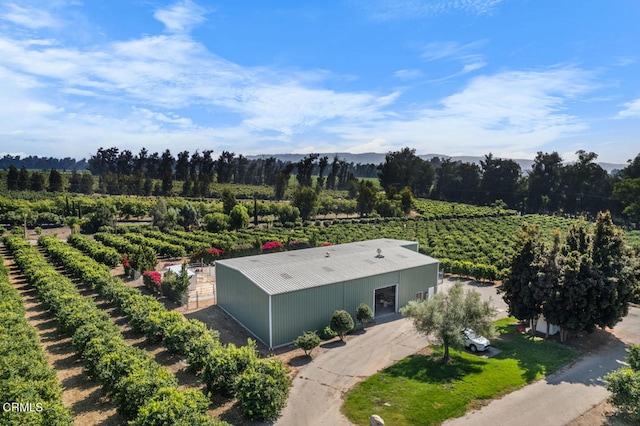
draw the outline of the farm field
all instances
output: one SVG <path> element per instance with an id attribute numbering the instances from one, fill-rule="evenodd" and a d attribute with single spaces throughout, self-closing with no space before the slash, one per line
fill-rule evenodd
<path id="1" fill-rule="evenodd" d="M 237 340 L 238 348 L 219 344 L 217 332 L 209 333 L 203 323 L 193 320 L 183 325 L 184 319 L 198 315 L 180 315 L 156 296 L 142 295 L 113 277 L 115 271 L 122 271 L 122 256 L 144 247 L 152 249 L 161 260 L 175 262 L 187 258 L 208 263 L 220 257 L 231 257 L 338 244 L 381 238 L 418 241 L 421 252 L 439 259 L 444 273 L 480 280 L 498 281 L 512 251 L 513 239 L 525 223 L 537 225 L 548 242 L 554 229 L 564 233 L 577 219 L 539 215 L 523 215 L 497 207 L 483 207 L 419 199 L 414 202 L 415 210 L 406 217 L 359 217 L 346 213 L 336 213 L 329 207 L 310 221 L 291 223 L 263 219 L 272 211 L 270 206 L 283 206 L 282 202 L 243 203 L 249 209 L 259 205 L 260 224 L 242 229 L 211 232 L 201 229 L 186 231 L 181 227 L 160 231 L 150 224 L 154 200 L 115 196 L 110 199 L 125 220 L 125 210 L 139 219 L 128 224 L 119 223 L 116 229 L 105 227 L 88 236 L 71 234 L 69 226 L 28 230 L 33 241 L 41 233 L 49 236 L 39 238 L 40 251 L 47 256 L 51 277 L 64 276 L 81 286 L 82 303 L 77 295 L 68 296 L 83 306 L 91 299 L 96 305 L 77 317 L 74 308 L 67 312 L 60 302 L 46 302 L 61 310 L 66 325 L 58 332 L 66 343 L 66 352 L 80 363 L 82 351 L 74 353 L 72 342 L 73 330 L 81 327 L 94 316 L 103 322 L 117 322 L 122 333 L 138 336 L 123 343 L 140 347 L 153 359 L 166 362 L 146 368 L 163 370 L 164 383 L 172 395 L 188 392 L 185 397 L 200 407 L 199 413 L 207 412 L 238 425 L 250 421 L 242 415 L 233 396 L 232 385 L 213 378 L 206 370 L 216 357 L 247 357 L 263 366 L 254 349 Z M 92 385 L 75 393 L 63 392 L 62 402 L 85 408 L 82 400 L 90 389 L 86 401 L 94 401 L 107 416 L 99 421 L 108 424 L 122 418 L 133 419 L 137 414 L 131 404 L 126 403 L 109 382 L 89 381 Z M 100 203 L 80 196 L 69 204 L 62 198 L 29 201 L 17 200 L 22 208 L 32 208 L 42 220 L 65 214 L 65 209 L 95 213 Z M 221 212 L 221 202 L 193 202 L 200 212 Z M 0 204 L 0 216 L 10 211 L 17 203 L 3 198 Z M 100 414 L 86 408 L 85 419 L 99 418 Z M 186 202 L 180 199 L 167 199 L 167 203 L 177 207 Z M 631 231 L 628 243 L 638 243 L 637 231 Z M 43 273 L 26 270 L 37 283 Z M 80 369 L 70 374 L 86 378 L 88 374 Z M 30 254 L 20 262 L 26 266 L 35 254 Z M 201 395 L 214 391 L 214 397 L 210 400 Z M 197 349 L 197 343 L 203 340 L 210 342 Z M 100 373 L 89 368 L 92 378 Z M 110 394 L 116 399 L 103 399 Z M 194 355 L 194 349 L 204 351 Z"/>

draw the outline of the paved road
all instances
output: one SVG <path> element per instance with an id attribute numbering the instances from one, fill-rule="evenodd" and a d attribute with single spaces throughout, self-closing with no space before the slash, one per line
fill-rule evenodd
<path id="1" fill-rule="evenodd" d="M 351 424 L 340 412 L 343 394 L 358 382 L 374 374 L 378 371 L 414 353 L 428 344 L 427 338 L 417 333 L 411 321 L 407 319 L 400 319 L 367 328 L 366 333 L 352 336 L 345 345 L 330 343 L 328 349 L 316 357 L 302 369 L 294 380 L 287 406 L 275 425 L 281 426 L 322 425 L 334 426 Z"/>
<path id="2" fill-rule="evenodd" d="M 394 321 L 368 328 L 365 334 L 353 336 L 346 345 L 332 344 L 303 368 L 294 380 L 287 406 L 275 425 L 279 426 L 300 425 L 352 425 L 340 412 L 343 394 L 357 383 L 398 360 L 414 353 L 428 344 L 428 339 L 416 332 L 411 321 L 404 319 Z M 564 425 L 606 399 L 609 394 L 603 386 L 602 378 L 607 372 L 617 369 L 626 355 L 625 344 L 640 344 L 640 308 L 632 307 L 629 316 L 614 328 L 615 338 L 605 347 L 546 379 L 527 386 L 465 416 L 445 423 L 448 426 L 470 425 L 477 426 L 491 426 Z M 483 300 L 491 300 L 493 305 L 498 311 L 497 318 L 507 316 L 506 303 L 496 294 L 494 286 L 467 282 L 468 287 L 479 291 Z M 453 280 L 445 280 L 440 289 L 445 290 L 452 285 Z"/>
<path id="3" fill-rule="evenodd" d="M 445 422 L 445 426 L 540 426 L 560 426 L 565 425 L 605 400 L 610 395 L 604 387 L 603 376 L 620 367 L 626 355 L 625 344 L 640 344 L 640 308 L 632 307 L 627 317 L 613 329 L 614 338 L 596 352 L 582 357 L 578 362 L 543 380 L 534 383 L 492 402 L 481 409 L 467 414 L 463 417 Z"/>
<path id="4" fill-rule="evenodd" d="M 287 406 L 276 423 L 277 426 L 302 425 L 352 425 L 340 412 L 343 394 L 360 381 L 427 346 L 429 342 L 427 338 L 417 333 L 411 321 L 407 319 L 400 319 L 368 328 L 366 333 L 351 337 L 346 346 L 331 344 L 329 349 L 323 352 L 302 368 L 298 375 L 294 380 Z M 478 285 L 470 282 L 469 287 L 479 291 L 483 300 L 491 299 L 493 304 L 498 310 L 497 318 L 506 316 L 506 306 L 500 297 L 496 297 L 495 288 L 490 285 Z M 453 284 L 454 280 L 446 280 L 438 290 L 445 290 Z"/>

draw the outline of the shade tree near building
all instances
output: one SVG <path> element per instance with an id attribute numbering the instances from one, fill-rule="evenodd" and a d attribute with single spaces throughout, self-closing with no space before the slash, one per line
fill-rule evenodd
<path id="1" fill-rule="evenodd" d="M 432 298 L 418 302 L 413 300 L 400 310 L 403 316 L 412 318 L 417 331 L 423 334 L 431 336 L 444 347 L 443 363 L 450 361 L 450 348 L 462 347 L 464 343 L 462 330 L 467 328 L 472 329 L 479 334 L 491 336 L 493 332 L 491 321 L 495 314 L 495 309 L 491 307 L 489 301 L 482 301 L 478 292 L 474 290 L 465 290 L 462 283 L 458 281 L 447 291 L 440 291 Z"/>

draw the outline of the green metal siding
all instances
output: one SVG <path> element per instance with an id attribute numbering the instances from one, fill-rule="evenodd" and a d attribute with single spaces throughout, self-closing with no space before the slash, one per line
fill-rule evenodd
<path id="1" fill-rule="evenodd" d="M 398 308 L 405 306 L 410 300 L 414 300 L 416 292 L 427 292 L 429 288 L 437 285 L 438 264 L 434 264 L 331 284 L 272 296 L 271 305 L 272 341 L 269 337 L 269 296 L 240 272 L 219 263 L 216 268 L 218 304 L 268 346 L 275 347 L 290 343 L 304 331 L 318 330 L 328 324 L 334 311 L 340 309 L 346 310 L 355 318 L 355 312 L 358 305 L 363 302 L 374 308 L 374 290 L 398 284 L 397 299 Z"/>
<path id="2" fill-rule="evenodd" d="M 374 307 L 374 294 L 376 289 L 391 286 L 399 283 L 400 272 L 393 272 L 391 273 L 381 274 L 349 281 L 345 284 L 345 309 L 355 318 L 355 312 L 360 303 L 365 303 L 372 308 Z"/>
<path id="3" fill-rule="evenodd" d="M 402 307 L 415 298 L 415 293 L 427 291 L 429 287 L 435 287 L 437 282 L 437 264 L 436 264 L 352 280 L 339 283 L 282 294 L 272 296 L 273 346 L 279 346 L 289 343 L 305 331 L 317 330 L 328 324 L 334 311 L 341 309 L 347 310 L 355 319 L 355 312 L 358 305 L 363 302 L 373 307 L 375 290 L 381 288 L 398 284 L 398 308 Z"/>
<path id="4" fill-rule="evenodd" d="M 414 300 L 417 292 L 428 292 L 429 287 L 436 287 L 437 281 L 438 263 L 415 268 L 407 269 L 400 272 L 400 285 L 398 291 L 398 307 L 400 308 L 405 306 L 409 301 Z"/>
<path id="5" fill-rule="evenodd" d="M 419 246 L 418 242 L 412 242 L 405 244 L 401 244 L 401 247 L 408 249 L 412 251 L 417 252 L 419 251 Z"/>
<path id="6" fill-rule="evenodd" d="M 216 267 L 216 278 L 217 304 L 248 329 L 260 340 L 269 347 L 269 296 L 237 270 L 218 264 Z"/>
<path id="7" fill-rule="evenodd" d="M 276 295 L 272 296 L 272 315 L 273 347 L 291 342 L 304 331 L 311 331 L 320 329 L 329 323 L 331 316 L 335 310 L 343 309 L 343 283 L 329 285 Z"/>

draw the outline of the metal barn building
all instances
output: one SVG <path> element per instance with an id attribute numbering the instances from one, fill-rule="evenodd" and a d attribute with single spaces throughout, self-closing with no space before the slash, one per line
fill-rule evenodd
<path id="1" fill-rule="evenodd" d="M 356 307 L 363 302 L 371 306 L 376 317 L 396 312 L 411 300 L 420 300 L 436 292 L 439 263 L 436 259 L 418 253 L 417 242 L 388 239 L 378 239 L 361 242 L 252 256 L 216 261 L 215 272 L 216 276 L 217 304 L 271 349 L 288 344 L 305 331 L 317 330 L 328 324 L 334 310 L 345 309 L 355 318 Z"/>

